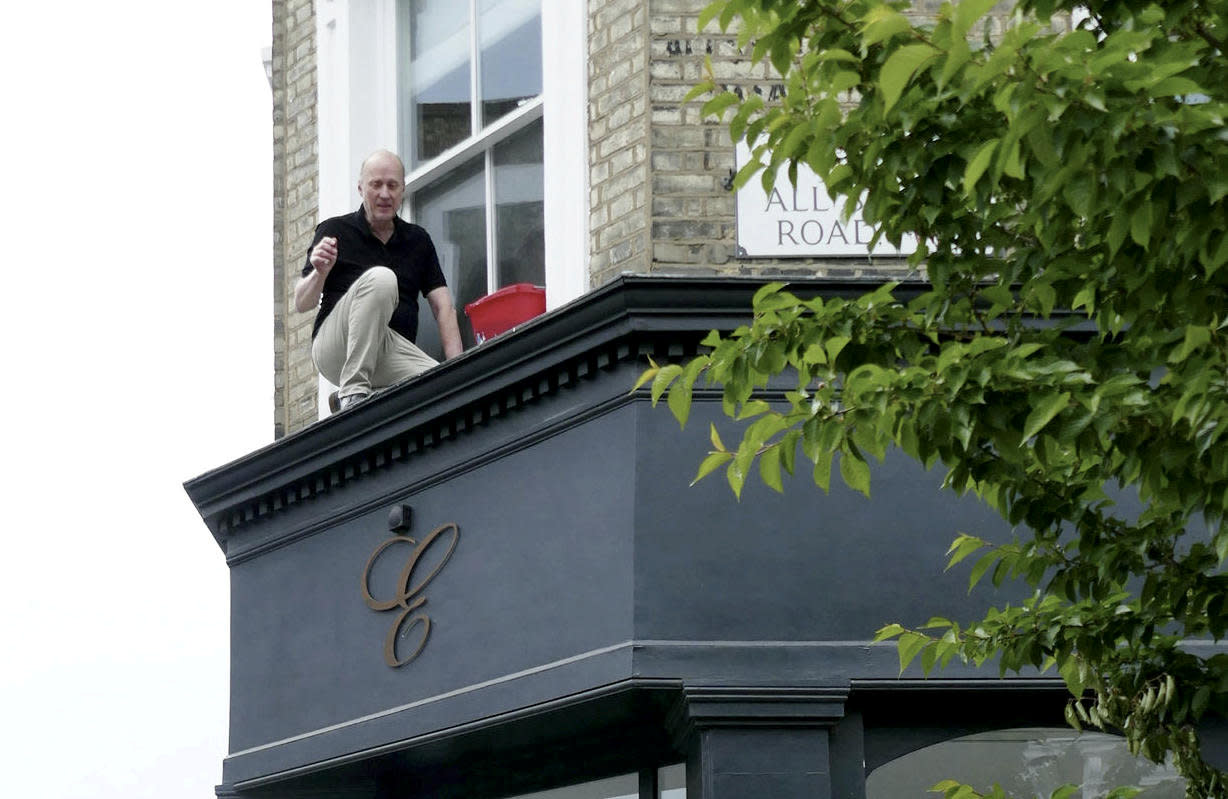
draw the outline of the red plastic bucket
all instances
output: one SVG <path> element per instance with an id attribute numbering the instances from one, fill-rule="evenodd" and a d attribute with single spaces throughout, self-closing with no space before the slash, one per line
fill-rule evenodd
<path id="1" fill-rule="evenodd" d="M 546 305 L 545 290 L 530 283 L 517 283 L 505 287 L 465 305 L 464 309 L 471 322 L 477 343 L 481 343 L 515 326 L 544 313 Z"/>

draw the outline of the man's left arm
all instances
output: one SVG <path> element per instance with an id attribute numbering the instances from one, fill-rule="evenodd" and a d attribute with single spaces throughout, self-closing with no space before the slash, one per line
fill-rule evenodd
<path id="1" fill-rule="evenodd" d="M 427 298 L 437 323 L 445 359 L 450 359 L 461 354 L 463 350 L 457 317 L 449 289 L 445 286 L 441 286 L 427 293 Z"/>

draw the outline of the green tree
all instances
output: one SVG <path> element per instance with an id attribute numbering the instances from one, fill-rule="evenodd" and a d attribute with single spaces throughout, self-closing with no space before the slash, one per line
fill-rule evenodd
<path id="1" fill-rule="evenodd" d="M 826 491 L 834 468 L 851 488 L 870 494 L 870 462 L 894 447 L 929 467 L 941 462 L 947 489 L 980 497 L 1016 528 L 1015 540 L 995 543 L 961 534 L 949 549 L 951 565 L 972 557 L 971 582 L 1026 580 L 1034 590 L 1024 603 L 995 608 L 968 624 L 937 618 L 919 630 L 886 625 L 878 639 L 897 638 L 901 669 L 918 657 L 926 673 L 956 658 L 979 664 L 994 659 L 1003 672 L 1055 667 L 1070 688 L 1068 723 L 1121 732 L 1132 750 L 1158 762 L 1171 755 L 1194 796 L 1224 796 L 1228 782 L 1198 754 L 1198 721 L 1228 712 L 1228 656 L 1182 645 L 1187 639 L 1221 640 L 1228 625 L 1228 533 L 1221 524 L 1228 501 L 1228 137 L 1227 1 L 1153 2 L 1146 0 L 1023 0 L 992 36 L 986 16 L 994 0 L 945 4 L 931 23 L 916 24 L 905 3 L 874 0 L 718 0 L 699 20 L 733 29 L 756 62 L 769 59 L 787 88 L 779 105 L 724 91 L 711 79 L 695 88 L 707 115 L 727 120 L 732 139 L 751 143 L 755 160 L 738 172 L 736 185 L 806 163 L 850 212 L 863 197 L 863 215 L 893 244 L 910 232 L 922 241 L 913 261 L 929 282 L 904 290 L 889 284 L 854 300 L 796 296 L 777 283 L 757 293 L 751 325 L 705 339 L 706 353 L 684 365 L 653 366 L 641 377 L 685 425 L 696 383 L 722 386 L 725 413 L 745 422 L 740 443 L 728 449 L 715 433 L 696 480 L 720 468 L 738 494 L 754 468 L 774 490 L 803 462 Z M 779 374 L 797 377 L 786 404 L 772 408 L 754 393 Z M 1139 495 L 1142 513 L 1122 513 L 1107 495 L 1117 487 Z"/>

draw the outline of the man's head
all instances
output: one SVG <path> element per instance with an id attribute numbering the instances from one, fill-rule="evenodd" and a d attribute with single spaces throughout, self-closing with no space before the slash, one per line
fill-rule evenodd
<path id="1" fill-rule="evenodd" d="M 384 228 L 389 225 L 401 206 L 404 190 L 404 167 L 399 157 L 393 153 L 386 150 L 379 150 L 369 156 L 361 165 L 358 186 L 367 220 L 374 227 Z"/>

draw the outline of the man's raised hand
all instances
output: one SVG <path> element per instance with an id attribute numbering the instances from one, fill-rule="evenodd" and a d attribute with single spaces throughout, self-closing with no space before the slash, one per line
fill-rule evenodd
<path id="1" fill-rule="evenodd" d="M 325 277 L 336 262 L 338 254 L 336 237 L 323 237 L 312 250 L 309 259 L 314 269 Z"/>

